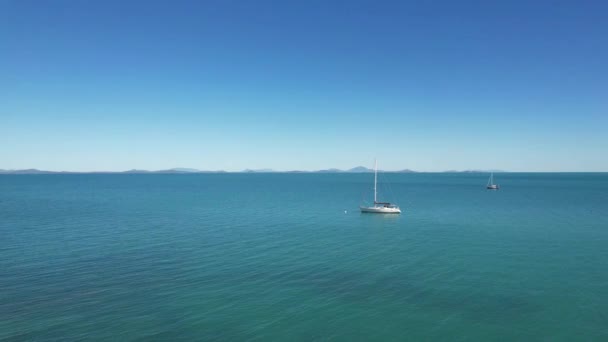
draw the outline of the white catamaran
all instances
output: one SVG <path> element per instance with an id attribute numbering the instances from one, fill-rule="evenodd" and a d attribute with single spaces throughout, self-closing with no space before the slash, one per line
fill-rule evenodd
<path id="1" fill-rule="evenodd" d="M 487 184 L 486 189 L 491 190 L 498 190 L 500 185 L 494 184 L 493 176 L 493 172 L 492 172 L 489 179 Z"/>
<path id="2" fill-rule="evenodd" d="M 373 206 L 360 206 L 361 212 L 366 213 L 379 213 L 396 214 L 400 214 L 401 212 L 400 208 L 396 204 L 392 204 L 388 202 L 377 202 L 377 162 L 375 159 L 374 172 L 374 202 Z"/>

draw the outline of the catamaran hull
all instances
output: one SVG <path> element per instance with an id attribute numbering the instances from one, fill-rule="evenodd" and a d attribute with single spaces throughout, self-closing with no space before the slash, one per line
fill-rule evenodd
<path id="1" fill-rule="evenodd" d="M 374 207 L 360 207 L 361 212 L 364 213 L 372 213 L 391 214 L 400 214 L 401 210 L 398 208 L 375 207 Z"/>

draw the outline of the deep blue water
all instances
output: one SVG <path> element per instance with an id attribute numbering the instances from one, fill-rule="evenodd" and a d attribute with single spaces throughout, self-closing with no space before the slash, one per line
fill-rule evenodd
<path id="1" fill-rule="evenodd" d="M 608 174 L 495 174 L 500 191 L 485 191 L 485 174 L 429 174 L 384 174 L 379 180 L 390 180 L 390 187 L 381 187 L 383 198 L 396 201 L 403 208 L 402 216 L 360 214 L 357 209 L 363 197 L 370 200 L 373 176 L 366 174 L 308 174 L 74 175 L 0 175 L 0 339 L 17 340 L 247 340 L 497 340 L 608 340 Z"/>

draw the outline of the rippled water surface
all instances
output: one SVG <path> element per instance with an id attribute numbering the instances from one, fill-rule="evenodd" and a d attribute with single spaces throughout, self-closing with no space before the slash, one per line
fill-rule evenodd
<path id="1" fill-rule="evenodd" d="M 486 174 L 385 174 L 381 179 L 390 180 L 390 187 L 381 187 L 384 197 L 399 202 L 404 212 L 400 217 L 358 213 L 361 197 L 370 199 L 373 175 L 361 174 L 10 175 L 0 176 L 0 339 L 27 340 L 168 340 L 177 339 L 208 340 L 429 340 L 608 340 L 608 174 L 496 174 L 501 191 L 485 191 Z"/>

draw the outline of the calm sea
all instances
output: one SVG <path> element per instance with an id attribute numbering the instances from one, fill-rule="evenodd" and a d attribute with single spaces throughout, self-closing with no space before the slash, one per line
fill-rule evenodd
<path id="1" fill-rule="evenodd" d="M 0 176 L 0 339 L 17 340 L 233 340 L 288 341 L 299 340 L 544 340 L 549 341 L 608 340 L 608 174 L 542 174 L 510 173 L 494 175 L 502 190 L 485 191 L 487 175 L 481 174 L 384 174 L 379 180 L 388 180 L 391 187 L 381 186 L 381 199 L 395 200 L 402 208 L 404 214 L 395 216 L 360 214 L 357 208 L 362 199 L 371 199 L 373 174 L 351 174 L 15 175 Z"/>

